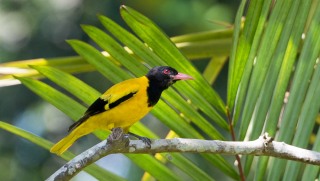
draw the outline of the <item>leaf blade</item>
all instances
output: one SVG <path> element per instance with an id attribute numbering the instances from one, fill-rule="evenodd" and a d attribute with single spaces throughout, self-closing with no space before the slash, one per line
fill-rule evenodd
<path id="1" fill-rule="evenodd" d="M 148 19 L 137 12 L 128 7 L 122 6 L 120 12 L 123 18 L 133 31 L 150 46 L 155 53 L 164 61 L 170 66 L 177 67 L 185 73 L 192 75 L 196 80 L 185 84 L 184 87 L 193 87 L 198 90 L 203 89 L 201 98 L 203 95 L 208 98 L 210 103 L 220 112 L 224 114 L 226 113 L 225 106 L 223 102 L 216 92 L 214 92 L 212 88 L 207 88 L 211 86 L 205 80 L 202 76 L 186 59 L 169 39 L 166 35 L 162 33 L 157 26 Z M 197 102 L 197 100 L 192 100 L 193 102 Z M 200 103 L 198 106 L 203 107 Z M 170 61 L 175 60 L 177 61 Z"/>
<path id="2" fill-rule="evenodd" d="M 0 121 L 0 128 L 12 133 L 25 139 L 47 150 L 49 150 L 53 144 L 53 143 L 49 141 L 35 135 L 31 133 L 4 122 Z M 85 171 L 93 176 L 98 179 L 109 179 L 117 181 L 121 181 L 125 180 L 125 179 L 119 176 L 104 169 L 93 163 L 91 165 L 84 169 Z M 71 160 L 75 155 L 69 152 L 65 153 L 61 157 L 67 161 Z"/>

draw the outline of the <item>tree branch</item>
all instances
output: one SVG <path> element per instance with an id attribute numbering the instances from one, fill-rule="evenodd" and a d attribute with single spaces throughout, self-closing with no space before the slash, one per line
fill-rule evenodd
<path id="1" fill-rule="evenodd" d="M 129 140 L 128 136 L 124 134 L 121 128 L 115 128 L 108 138 L 108 139 L 101 142 L 72 159 L 53 174 L 47 179 L 48 181 L 57 180 L 68 180 L 74 176 L 85 167 L 105 156 L 110 154 L 119 153 L 150 154 L 154 153 L 171 152 L 205 153 L 233 155 L 239 154 L 242 155 L 271 156 L 289 160 L 293 160 L 309 164 L 320 165 L 320 153 L 300 148 L 286 144 L 283 142 L 276 142 L 266 134 L 253 141 L 248 141 L 244 142 L 234 141 L 204 140 L 192 139 L 181 139 L 183 138 L 153 140 L 150 149 L 143 141 L 137 140 Z"/>

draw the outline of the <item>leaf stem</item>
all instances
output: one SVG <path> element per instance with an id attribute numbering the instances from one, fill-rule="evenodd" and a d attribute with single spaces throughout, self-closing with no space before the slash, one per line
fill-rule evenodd
<path id="1" fill-rule="evenodd" d="M 233 128 L 233 124 L 230 112 L 229 107 L 226 107 L 227 113 L 227 118 L 229 126 L 232 139 L 232 141 L 236 141 L 235 133 Z M 243 181 L 247 180 L 245 178 L 245 175 L 244 175 L 242 166 L 240 157 L 239 155 L 235 155 L 237 162 L 237 164 L 241 180 Z"/>

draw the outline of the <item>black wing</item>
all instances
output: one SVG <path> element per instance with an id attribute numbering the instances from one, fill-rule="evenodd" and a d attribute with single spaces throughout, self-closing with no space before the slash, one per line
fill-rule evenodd
<path id="1" fill-rule="evenodd" d="M 108 100 L 104 100 L 100 98 L 98 98 L 95 102 L 91 104 L 85 113 L 83 117 L 82 117 L 76 122 L 69 127 L 68 132 L 72 131 L 74 129 L 84 122 L 85 121 L 90 117 L 92 116 L 100 113 L 106 111 L 105 109 L 105 105 L 108 104 Z"/>
<path id="2" fill-rule="evenodd" d="M 129 99 L 134 96 L 137 92 L 137 91 L 133 92 L 132 92 L 126 95 L 111 103 L 108 102 L 108 100 L 106 100 L 99 98 L 88 108 L 83 117 L 82 117 L 76 122 L 69 127 L 68 132 L 72 131 L 73 130 L 80 125 L 90 117 L 92 116 L 103 112 L 106 111 L 106 105 L 109 104 L 109 108 L 108 110 L 113 108 L 120 104 L 121 103 Z"/>

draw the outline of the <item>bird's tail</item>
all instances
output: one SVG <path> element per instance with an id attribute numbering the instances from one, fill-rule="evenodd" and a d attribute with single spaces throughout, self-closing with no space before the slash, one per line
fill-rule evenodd
<path id="1" fill-rule="evenodd" d="M 77 139 L 89 133 L 84 133 L 80 126 L 77 128 L 71 131 L 71 133 L 62 139 L 57 143 L 50 149 L 50 152 L 54 153 L 58 155 L 60 155 L 66 151 Z"/>

